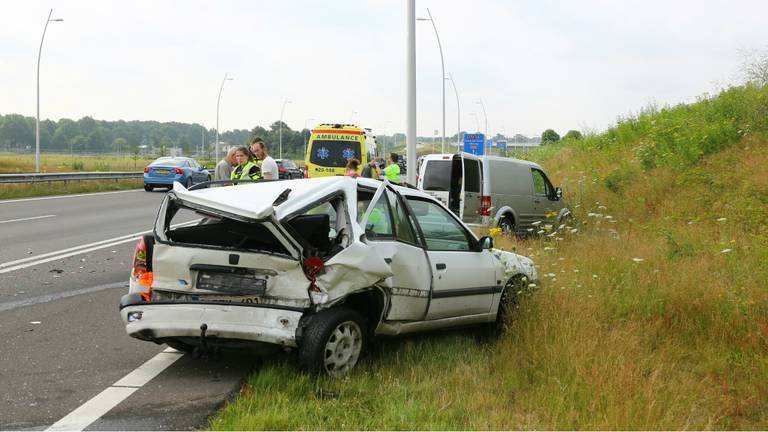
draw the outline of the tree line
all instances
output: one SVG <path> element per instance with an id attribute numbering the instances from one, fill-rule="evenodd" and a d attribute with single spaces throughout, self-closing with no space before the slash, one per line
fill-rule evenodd
<path id="1" fill-rule="evenodd" d="M 171 149 L 181 149 L 184 155 L 195 155 L 210 156 L 214 152 L 215 130 L 196 123 L 144 121 L 104 121 L 87 116 L 77 120 L 64 118 L 57 121 L 47 119 L 40 122 L 40 141 L 41 151 L 51 153 L 110 153 L 162 155 L 170 153 Z M 35 118 L 16 114 L 0 115 L 0 151 L 13 152 L 35 151 Z M 269 144 L 271 153 L 277 155 L 281 121 L 275 121 L 266 128 L 258 125 L 251 129 L 237 129 L 220 132 L 219 141 L 231 145 L 246 145 L 255 135 L 262 138 Z M 303 159 L 305 141 L 309 138 L 309 129 L 293 130 L 287 123 L 282 122 L 282 144 L 284 157 Z M 377 135 L 377 141 L 382 152 L 385 145 L 388 150 L 405 143 L 405 134 L 395 133 L 389 136 Z M 512 137 L 497 135 L 495 139 L 505 139 L 520 143 L 546 141 L 541 137 L 528 137 L 518 134 Z M 430 142 L 434 137 L 419 137 L 419 141 Z M 445 138 L 455 143 L 456 134 Z"/>

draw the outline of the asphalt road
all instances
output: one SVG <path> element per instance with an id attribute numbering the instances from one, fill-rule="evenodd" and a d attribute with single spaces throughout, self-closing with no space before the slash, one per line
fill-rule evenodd
<path id="1" fill-rule="evenodd" d="M 39 199 L 0 201 L 0 359 L 0 394 L 0 429 L 46 429 L 110 387 L 167 348 L 126 336 L 117 308 L 118 300 L 125 292 L 135 242 L 131 235 L 151 229 L 164 191 L 148 193 L 144 190 Z M 100 415 L 87 427 L 99 430 L 141 430 L 194 429 L 205 425 L 206 419 L 236 391 L 259 360 L 245 355 L 228 355 L 216 360 L 195 360 L 189 355 L 171 354 L 181 357 L 137 389 L 129 389 L 132 394 Z"/>

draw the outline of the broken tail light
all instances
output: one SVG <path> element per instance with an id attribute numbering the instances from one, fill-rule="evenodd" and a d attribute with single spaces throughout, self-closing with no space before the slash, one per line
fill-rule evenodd
<path id="1" fill-rule="evenodd" d="M 137 243 L 135 248 L 133 262 L 132 275 L 141 287 L 148 287 L 147 291 L 140 294 L 145 301 L 149 301 L 151 296 L 153 279 L 152 266 L 152 253 L 154 242 L 153 236 L 145 235 L 140 238 Z"/>
<path id="2" fill-rule="evenodd" d="M 491 206 L 492 205 L 491 196 L 483 196 L 481 197 L 480 208 L 480 215 L 483 216 L 490 216 Z"/>

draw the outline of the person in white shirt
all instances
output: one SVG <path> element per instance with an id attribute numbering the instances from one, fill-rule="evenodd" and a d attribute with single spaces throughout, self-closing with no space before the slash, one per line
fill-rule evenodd
<path id="1" fill-rule="evenodd" d="M 276 161 L 270 156 L 268 154 L 267 146 L 261 138 L 257 137 L 251 141 L 251 150 L 259 161 L 260 161 L 262 177 L 267 180 L 272 179 L 278 179 L 279 177 L 278 167 Z"/>

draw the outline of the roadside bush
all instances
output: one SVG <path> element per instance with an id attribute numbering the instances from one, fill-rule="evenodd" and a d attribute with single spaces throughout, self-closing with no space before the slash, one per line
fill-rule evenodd
<path id="1" fill-rule="evenodd" d="M 80 160 L 73 160 L 72 165 L 72 170 L 75 171 L 82 171 L 84 168 L 84 162 Z"/>

